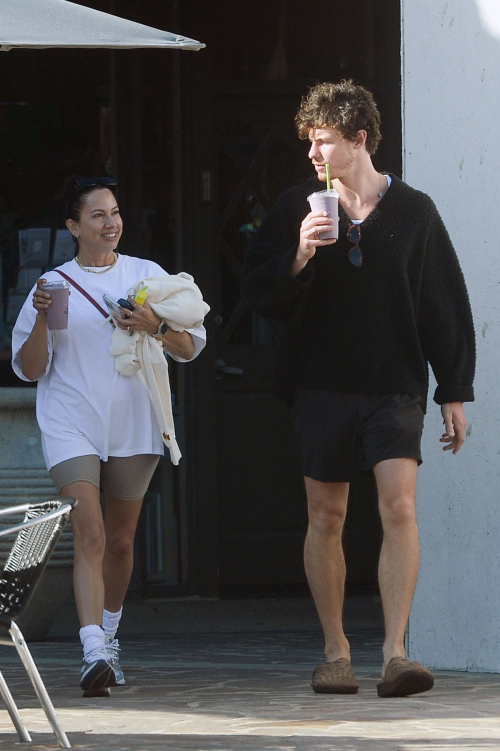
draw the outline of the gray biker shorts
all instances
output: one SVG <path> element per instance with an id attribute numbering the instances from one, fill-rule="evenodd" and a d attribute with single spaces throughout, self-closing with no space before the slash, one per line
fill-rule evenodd
<path id="1" fill-rule="evenodd" d="M 160 458 L 158 455 L 146 454 L 127 457 L 109 457 L 106 462 L 100 460 L 98 455 L 87 455 L 71 458 L 53 466 L 50 470 L 51 477 L 58 491 L 73 482 L 86 481 L 91 483 L 110 497 L 126 501 L 140 500 L 145 494 Z"/>

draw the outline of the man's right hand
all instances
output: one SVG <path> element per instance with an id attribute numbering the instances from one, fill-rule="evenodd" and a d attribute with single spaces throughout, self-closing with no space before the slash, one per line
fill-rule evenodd
<path id="1" fill-rule="evenodd" d="M 301 223 L 299 244 L 296 256 L 292 265 L 292 273 L 295 277 L 301 272 L 311 258 L 315 255 L 317 247 L 334 244 L 336 240 L 335 238 L 325 239 L 320 238 L 320 232 L 325 232 L 332 229 L 333 223 L 326 212 L 310 212 Z"/>

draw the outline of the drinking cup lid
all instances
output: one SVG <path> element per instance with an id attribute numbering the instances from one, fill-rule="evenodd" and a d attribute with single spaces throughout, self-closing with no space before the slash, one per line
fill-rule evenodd
<path id="1" fill-rule="evenodd" d="M 43 288 L 48 290 L 53 289 L 62 289 L 69 288 L 70 286 L 69 282 L 65 280 L 56 280 L 54 281 L 50 281 L 45 284 Z"/>
<path id="2" fill-rule="evenodd" d="M 335 198 L 339 198 L 339 194 L 337 190 L 333 188 L 329 189 L 331 190 L 327 190 L 317 191 L 311 194 L 307 197 L 307 200 L 317 197 L 330 196 Z"/>

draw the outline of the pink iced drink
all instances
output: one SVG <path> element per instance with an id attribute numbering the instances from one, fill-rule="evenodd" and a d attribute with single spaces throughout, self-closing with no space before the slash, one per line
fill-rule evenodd
<path id="1" fill-rule="evenodd" d="M 43 287 L 43 291 L 50 292 L 52 303 L 48 308 L 46 313 L 48 326 L 49 330 L 57 330 L 66 329 L 68 325 L 69 284 L 69 283 L 66 280 L 47 282 Z"/>
<path id="2" fill-rule="evenodd" d="M 330 190 L 319 191 L 309 195 L 307 200 L 309 201 L 312 212 L 327 212 L 329 217 L 333 222 L 333 227 L 331 231 L 319 232 L 320 239 L 325 239 L 338 238 L 338 202 L 339 194 L 335 189 L 331 188 Z"/>

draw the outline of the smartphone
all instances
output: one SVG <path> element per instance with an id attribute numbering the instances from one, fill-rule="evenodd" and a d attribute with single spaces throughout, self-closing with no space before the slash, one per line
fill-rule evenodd
<path id="1" fill-rule="evenodd" d="M 118 303 L 110 298 L 107 294 L 104 294 L 103 297 L 104 302 L 110 313 L 112 315 L 119 318 L 124 319 L 125 317 L 124 311 Z"/>
<path id="2" fill-rule="evenodd" d="M 133 307 L 129 300 L 123 298 L 119 298 L 117 302 L 122 307 L 127 309 L 128 310 L 133 311 Z"/>

